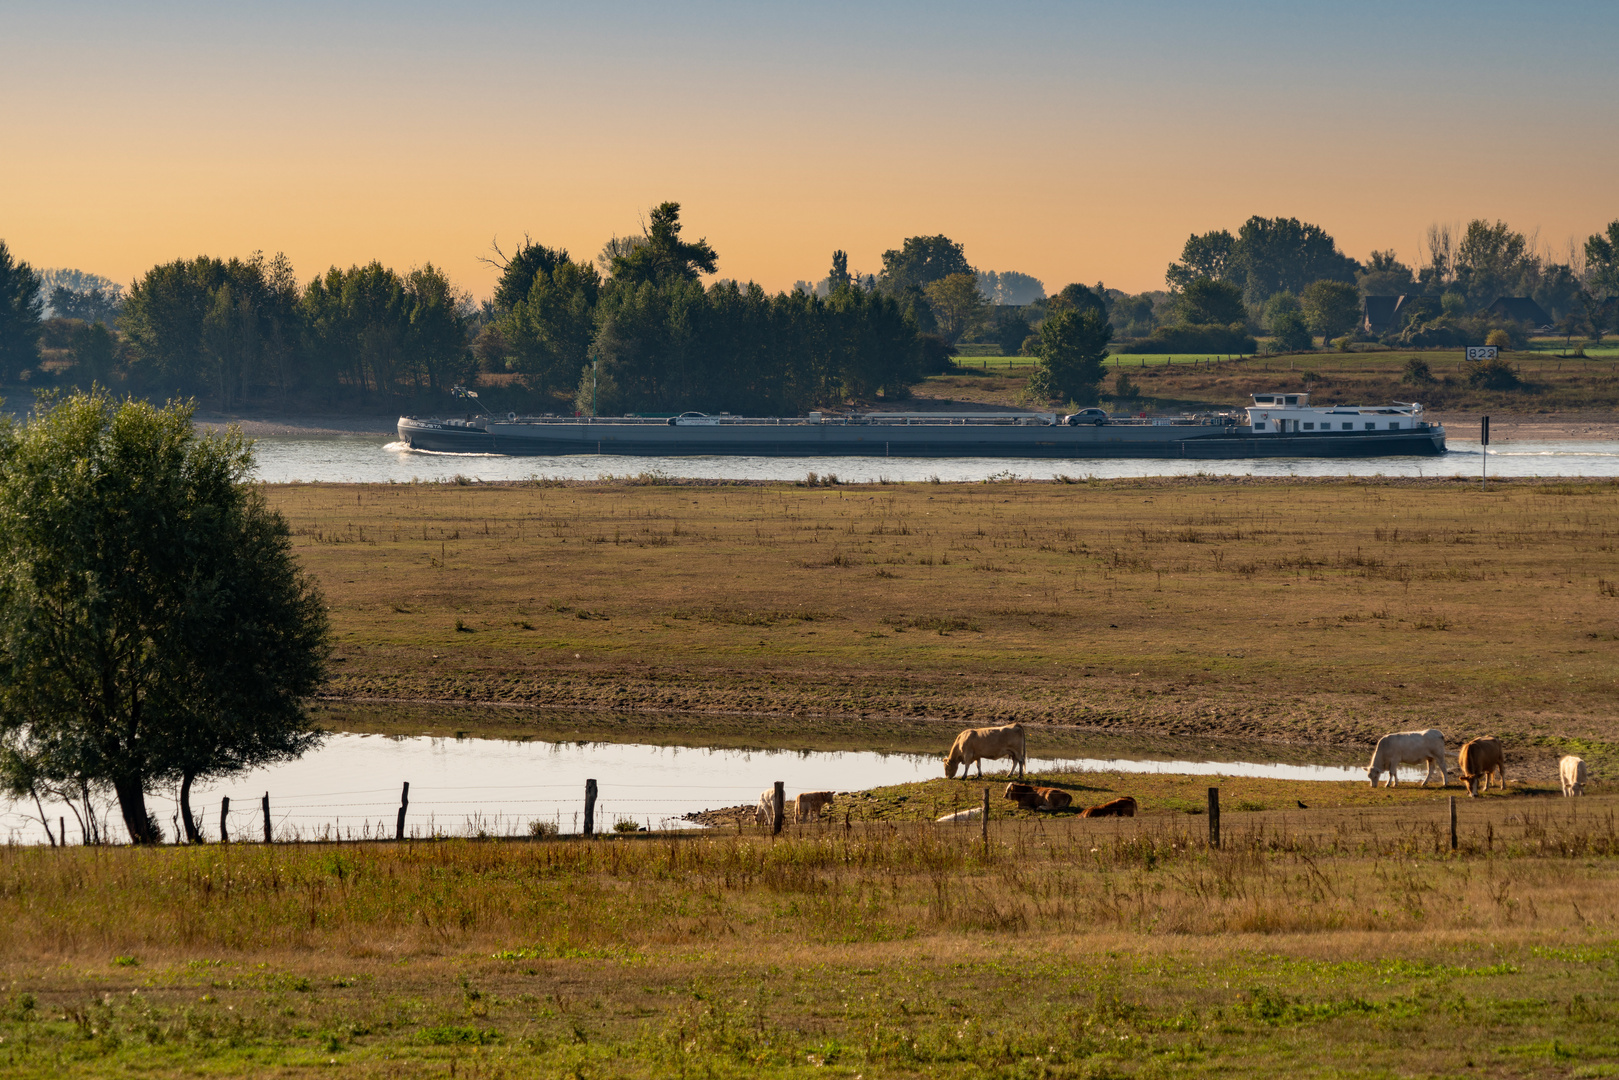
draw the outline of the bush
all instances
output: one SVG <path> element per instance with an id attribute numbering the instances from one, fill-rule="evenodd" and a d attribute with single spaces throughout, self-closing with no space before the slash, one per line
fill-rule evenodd
<path id="1" fill-rule="evenodd" d="M 1269 322 L 1273 336 L 1273 344 L 1278 351 L 1303 351 L 1312 348 L 1313 340 L 1310 332 L 1301 314 L 1296 310 L 1283 310 L 1274 315 Z"/>
<path id="2" fill-rule="evenodd" d="M 1474 388 L 1496 390 L 1516 390 L 1523 384 L 1509 363 L 1498 358 L 1478 363 L 1468 374 L 1468 384 Z"/>
<path id="3" fill-rule="evenodd" d="M 1158 328 L 1145 338 L 1119 345 L 1118 353 L 1124 354 L 1199 353 L 1216 354 L 1251 354 L 1257 351 L 1257 342 L 1240 322 L 1229 325 L 1183 323 Z"/>
<path id="4" fill-rule="evenodd" d="M 1338 338 L 1334 344 L 1337 350 L 1343 353 L 1347 353 L 1352 351 L 1353 343 L 1353 337 L 1348 334 Z"/>
<path id="5" fill-rule="evenodd" d="M 1509 351 L 1512 347 L 1512 338 L 1509 332 L 1501 328 L 1489 330 L 1485 340 L 1486 346 L 1495 347 L 1503 351 Z"/>
<path id="6" fill-rule="evenodd" d="M 1116 376 L 1113 389 L 1113 395 L 1116 400 L 1131 401 L 1140 397 L 1140 389 L 1129 377 L 1125 371 L 1119 370 Z"/>
<path id="7" fill-rule="evenodd" d="M 1406 363 L 1402 375 L 1401 381 L 1408 384 L 1417 385 L 1430 385 L 1436 381 L 1427 362 L 1419 358 L 1411 358 Z"/>

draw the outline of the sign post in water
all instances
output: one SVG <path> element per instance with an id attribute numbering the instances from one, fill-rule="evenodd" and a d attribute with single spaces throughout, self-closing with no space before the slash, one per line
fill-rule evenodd
<path id="1" fill-rule="evenodd" d="M 1481 490 L 1487 490 L 1487 461 L 1488 447 L 1490 440 L 1490 418 L 1486 415 L 1481 418 Z"/>

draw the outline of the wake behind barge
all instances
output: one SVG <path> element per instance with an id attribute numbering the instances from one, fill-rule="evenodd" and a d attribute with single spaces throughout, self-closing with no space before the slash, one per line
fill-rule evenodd
<path id="1" fill-rule="evenodd" d="M 1256 394 L 1246 413 L 1120 418 L 1092 410 L 1066 417 L 1055 414 L 814 413 L 802 418 L 750 418 L 689 413 L 670 418 L 566 418 L 509 416 L 507 420 L 399 418 L 398 438 L 413 449 L 438 452 L 539 456 L 590 454 L 646 456 L 888 457 L 1133 458 L 1213 459 L 1435 455 L 1446 451 L 1443 425 L 1426 421 L 1420 404 L 1396 403 L 1385 406 L 1310 406 L 1305 393 Z"/>

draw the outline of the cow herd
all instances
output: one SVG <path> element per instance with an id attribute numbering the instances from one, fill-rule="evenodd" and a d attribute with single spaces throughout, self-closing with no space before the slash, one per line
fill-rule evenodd
<path id="1" fill-rule="evenodd" d="M 1425 766 L 1426 771 L 1422 783 L 1425 787 L 1437 769 L 1442 787 L 1450 782 L 1445 767 L 1445 740 L 1440 730 L 1431 728 L 1426 730 L 1391 733 L 1379 739 L 1367 770 L 1368 779 L 1374 788 L 1382 778 L 1385 787 L 1398 785 L 1397 769 L 1401 765 Z M 1457 753 L 1458 772 L 1471 798 L 1488 791 L 1493 776 L 1500 791 L 1505 789 L 1505 756 L 1502 742 L 1494 736 L 1484 736 L 1464 742 Z M 1587 775 L 1584 759 L 1570 755 L 1560 759 L 1559 770 L 1563 796 L 1582 795 Z"/>
<path id="2" fill-rule="evenodd" d="M 1065 810 L 1073 808 L 1073 794 L 1054 787 L 1038 787 L 1023 781 L 1027 757 L 1025 729 L 1019 723 L 961 731 L 944 759 L 945 777 L 967 779 L 966 768 L 975 765 L 981 779 L 983 760 L 1010 759 L 1020 779 L 1007 784 L 1002 796 L 1024 810 Z M 1441 730 L 1432 729 L 1393 733 L 1380 737 L 1366 772 L 1371 785 L 1398 786 L 1398 767 L 1406 765 L 1425 767 L 1422 786 L 1426 786 L 1437 770 L 1441 788 L 1448 784 L 1445 740 Z M 1457 753 L 1458 771 L 1471 797 L 1488 791 L 1492 777 L 1500 790 L 1505 790 L 1505 756 L 1501 740 L 1489 735 L 1464 742 Z M 792 799 L 795 822 L 816 821 L 834 802 L 833 791 L 807 791 Z M 1559 771 L 1563 796 L 1582 795 L 1588 778 L 1585 761 L 1573 755 L 1560 758 Z M 1080 817 L 1134 817 L 1139 806 L 1133 797 L 1125 796 L 1082 810 Z M 756 824 L 771 824 L 775 815 L 774 788 L 761 792 L 754 814 Z M 964 821 L 980 815 L 977 808 L 947 815 L 939 821 Z"/>

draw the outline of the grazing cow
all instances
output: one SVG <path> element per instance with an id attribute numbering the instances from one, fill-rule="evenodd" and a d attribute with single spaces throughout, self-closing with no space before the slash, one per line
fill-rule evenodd
<path id="1" fill-rule="evenodd" d="M 761 792 L 754 816 L 756 825 L 769 825 L 773 823 L 774 815 L 774 789 L 770 788 Z"/>
<path id="2" fill-rule="evenodd" d="M 954 778 L 959 767 L 962 771 L 962 779 L 966 780 L 966 766 L 977 764 L 977 776 L 982 778 L 982 760 L 1011 758 L 1015 763 L 1019 777 L 1023 777 L 1026 754 L 1025 730 L 1020 723 L 998 727 L 969 729 L 958 735 L 944 762 L 946 778 Z"/>
<path id="3" fill-rule="evenodd" d="M 1126 796 L 1086 809 L 1081 816 L 1086 818 L 1101 817 L 1134 817 L 1139 806 L 1133 797 Z"/>
<path id="4" fill-rule="evenodd" d="M 833 805 L 834 791 L 811 791 L 799 793 L 795 801 L 795 822 L 801 823 L 807 820 L 814 820 L 819 818 L 822 810 Z"/>
<path id="5" fill-rule="evenodd" d="M 1496 774 L 1501 790 L 1505 787 L 1503 746 L 1496 737 L 1480 737 L 1463 744 L 1458 754 L 1459 769 L 1470 797 L 1476 797 L 1479 792 L 1479 782 L 1482 778 L 1482 790 L 1488 792 L 1490 775 Z"/>
<path id="6" fill-rule="evenodd" d="M 1388 734 L 1379 739 L 1367 771 L 1371 785 L 1375 787 L 1383 774 L 1388 774 L 1384 786 L 1398 786 L 1397 767 L 1403 764 L 1426 764 L 1427 769 L 1422 784 L 1426 786 L 1436 765 L 1439 770 L 1442 788 L 1448 783 L 1445 767 L 1445 754 L 1444 738 L 1440 730 L 1431 728 L 1424 731 L 1413 731 Z"/>
<path id="7" fill-rule="evenodd" d="M 1583 795 L 1583 789 L 1587 781 L 1587 771 L 1585 763 L 1580 757 L 1570 755 L 1560 758 L 1559 769 L 1563 794 L 1565 797 Z"/>
<path id="8" fill-rule="evenodd" d="M 1049 787 L 1035 788 L 1035 794 L 1041 797 L 1044 801 L 1046 808 L 1054 810 L 1069 808 L 1072 804 L 1073 798 L 1069 792 L 1060 789 Z"/>

